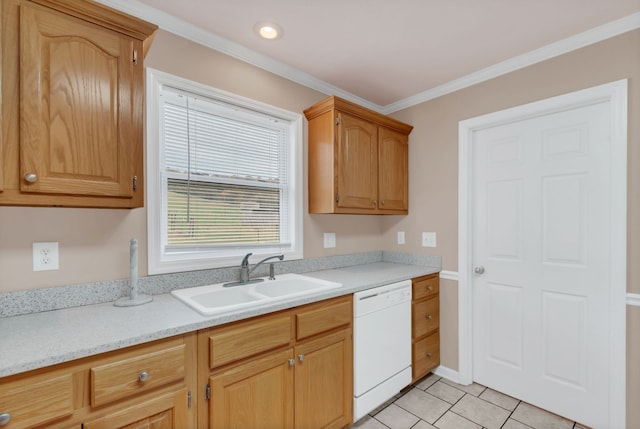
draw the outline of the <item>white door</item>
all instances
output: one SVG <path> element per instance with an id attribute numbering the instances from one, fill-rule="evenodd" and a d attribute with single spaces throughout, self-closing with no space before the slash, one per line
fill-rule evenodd
<path id="1" fill-rule="evenodd" d="M 611 198 L 611 148 L 610 103 L 602 102 L 475 131 L 472 138 L 472 179 L 473 342 L 473 378 L 477 382 L 564 416 L 594 427 L 607 427 L 609 423 L 609 336 L 610 328 L 609 305 Z"/>

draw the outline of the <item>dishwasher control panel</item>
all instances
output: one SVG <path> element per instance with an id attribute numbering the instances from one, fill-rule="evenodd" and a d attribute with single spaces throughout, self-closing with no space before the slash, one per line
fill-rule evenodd
<path id="1" fill-rule="evenodd" d="M 411 281 L 408 280 L 400 282 L 394 283 L 358 292 L 354 294 L 354 317 L 358 317 L 387 307 L 403 303 L 411 300 Z"/>

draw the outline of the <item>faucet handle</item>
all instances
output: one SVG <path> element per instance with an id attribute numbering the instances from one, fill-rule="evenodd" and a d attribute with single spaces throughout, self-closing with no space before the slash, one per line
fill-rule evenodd
<path id="1" fill-rule="evenodd" d="M 253 253 L 247 253 L 244 257 L 241 263 L 242 268 L 243 267 L 247 267 L 248 266 L 248 262 L 249 258 L 252 254 Z"/>

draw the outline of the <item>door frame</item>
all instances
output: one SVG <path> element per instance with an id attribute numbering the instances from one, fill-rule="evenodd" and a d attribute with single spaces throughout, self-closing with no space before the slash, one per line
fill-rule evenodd
<path id="1" fill-rule="evenodd" d="M 473 282 L 472 260 L 473 204 L 472 184 L 473 172 L 473 136 L 476 131 L 534 117 L 608 101 L 611 108 L 610 122 L 611 126 L 611 223 L 610 288 L 609 298 L 610 308 L 609 363 L 611 372 L 609 397 L 610 427 L 626 427 L 626 274 L 627 254 L 626 250 L 627 212 L 627 79 L 613 82 L 460 121 L 459 126 L 458 243 L 459 297 L 458 303 L 459 341 L 459 383 L 470 384 L 473 380 L 473 294 L 471 289 Z"/>

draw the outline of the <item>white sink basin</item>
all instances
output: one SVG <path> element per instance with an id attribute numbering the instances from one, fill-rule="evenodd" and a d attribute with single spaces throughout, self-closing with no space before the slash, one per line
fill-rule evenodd
<path id="1" fill-rule="evenodd" d="M 315 293 L 330 289 L 341 287 L 340 283 L 323 280 L 297 274 L 284 274 L 277 276 L 275 280 L 266 280 L 262 282 L 228 287 L 218 284 L 175 290 L 171 292 L 174 296 L 202 314 L 207 316 L 250 308 L 258 308 L 294 297 L 298 297 Z"/>

